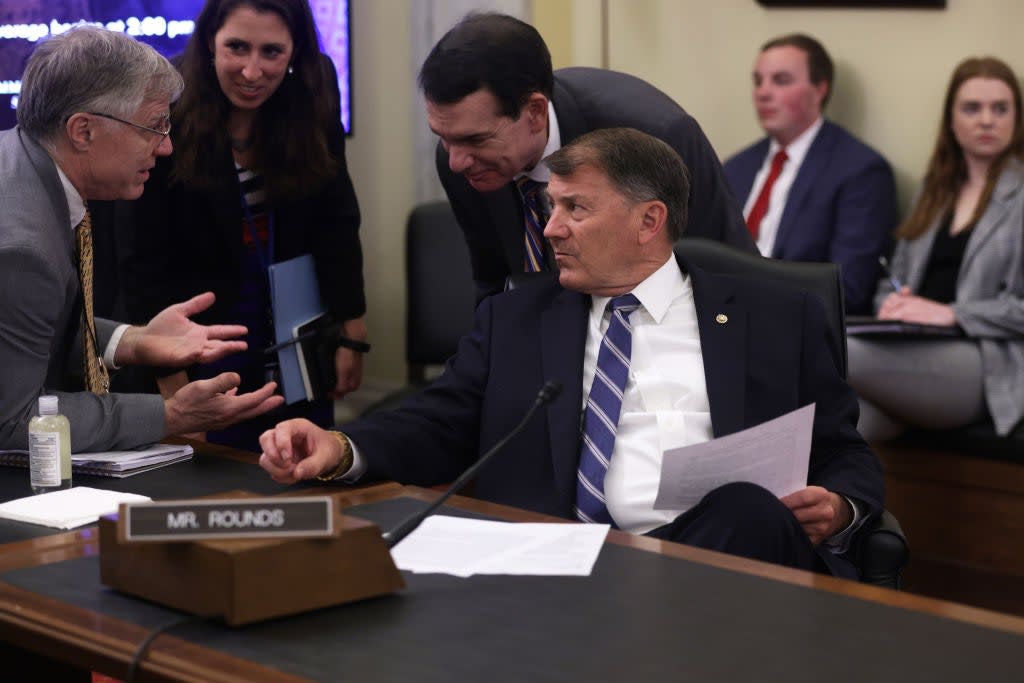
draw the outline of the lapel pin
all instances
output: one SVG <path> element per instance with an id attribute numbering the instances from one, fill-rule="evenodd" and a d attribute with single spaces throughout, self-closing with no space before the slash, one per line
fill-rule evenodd
<path id="1" fill-rule="evenodd" d="M 720 324 L 725 324 L 728 320 L 728 316 L 724 314 L 720 313 L 715 317 L 716 322 Z"/>

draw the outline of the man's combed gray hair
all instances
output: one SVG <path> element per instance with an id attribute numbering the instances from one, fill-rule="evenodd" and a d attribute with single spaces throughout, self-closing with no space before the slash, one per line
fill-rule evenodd
<path id="1" fill-rule="evenodd" d="M 30 56 L 23 77 L 17 113 L 19 127 L 43 143 L 53 143 L 56 135 L 68 118 L 76 113 L 94 111 L 124 118 L 132 116 L 145 99 L 177 99 L 184 87 L 181 77 L 171 64 L 151 47 L 124 34 L 92 26 L 79 26 L 41 42 Z"/>
<path id="2" fill-rule="evenodd" d="M 604 172 L 614 187 L 631 202 L 662 201 L 668 209 L 667 230 L 670 238 L 674 241 L 682 235 L 687 223 L 690 186 L 688 170 L 678 153 L 666 143 L 655 137 L 631 128 L 607 128 L 593 131 L 581 136 L 547 157 L 543 161 L 554 175 L 569 176 L 582 166 L 592 166 Z"/>

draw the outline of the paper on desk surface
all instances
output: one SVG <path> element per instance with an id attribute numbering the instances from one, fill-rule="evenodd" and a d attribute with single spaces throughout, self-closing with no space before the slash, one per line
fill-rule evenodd
<path id="1" fill-rule="evenodd" d="M 429 517 L 412 533 L 392 549 L 392 557 L 400 569 L 422 573 L 443 573 L 466 577 L 476 574 L 543 575 L 573 575 L 586 576 L 590 574 L 610 526 L 597 524 L 574 524 L 518 523 L 484 521 L 436 515 Z"/>
<path id="2" fill-rule="evenodd" d="M 60 529 L 69 529 L 96 522 L 100 516 L 117 512 L 120 502 L 131 502 L 150 501 L 149 497 L 135 494 L 84 487 L 71 488 L 38 495 L 34 495 L 0 504 L 0 517 L 17 521 L 32 523 Z"/>
<path id="3" fill-rule="evenodd" d="M 661 510 L 686 510 L 695 505 L 709 492 L 725 484 L 735 482 L 749 482 L 757 484 L 781 497 L 806 487 L 815 405 L 811 404 L 780 417 L 742 431 L 710 441 L 664 451 L 661 476 L 654 508 Z"/>
<path id="4" fill-rule="evenodd" d="M 144 448 L 121 451 L 93 452 L 72 453 L 72 463 L 88 462 L 93 463 L 108 463 L 129 465 L 139 463 L 146 463 L 166 457 L 191 454 L 194 452 L 192 446 L 182 445 L 156 443 Z"/>

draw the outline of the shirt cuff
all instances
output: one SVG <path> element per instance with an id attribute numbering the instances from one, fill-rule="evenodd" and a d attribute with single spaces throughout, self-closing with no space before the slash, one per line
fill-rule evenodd
<path id="1" fill-rule="evenodd" d="M 351 484 L 356 483 L 365 473 L 368 466 L 364 457 L 361 456 L 360 451 L 356 444 L 352 439 L 345 435 L 345 438 L 348 439 L 349 445 L 352 450 L 353 460 L 352 465 L 347 472 L 339 475 L 338 480 Z"/>
<path id="2" fill-rule="evenodd" d="M 850 497 L 842 496 L 850 505 L 852 512 L 852 519 L 848 526 L 835 534 L 824 542 L 825 546 L 834 554 L 841 554 L 845 553 L 849 550 L 852 539 L 855 533 L 866 520 L 866 517 L 860 508 L 860 504 Z"/>
<path id="3" fill-rule="evenodd" d="M 116 350 L 125 332 L 131 326 L 127 324 L 120 324 L 114 331 L 104 351 L 103 358 L 103 363 L 108 370 L 117 370 L 120 366 L 115 365 L 115 360 Z"/>

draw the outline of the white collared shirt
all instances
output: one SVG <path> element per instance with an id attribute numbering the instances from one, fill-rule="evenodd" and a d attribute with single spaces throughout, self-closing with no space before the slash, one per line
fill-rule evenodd
<path id="1" fill-rule="evenodd" d="M 632 348 L 629 377 L 625 388 L 617 435 L 604 486 L 609 512 L 620 528 L 633 533 L 644 533 L 672 521 L 685 510 L 653 510 L 660 480 L 663 452 L 667 449 L 703 442 L 713 437 L 694 298 L 689 276 L 682 274 L 673 256 L 666 263 L 631 291 L 642 304 L 630 317 L 632 332 Z M 610 297 L 594 296 L 592 300 L 583 370 L 583 409 L 596 371 L 598 353 L 610 317 L 604 312 Z"/>
<path id="2" fill-rule="evenodd" d="M 556 115 L 552 102 L 548 100 L 548 138 L 545 147 L 541 156 L 542 160 L 561 148 L 561 138 Z M 532 180 L 546 184 L 549 182 L 551 174 L 546 164 L 538 162 L 534 167 L 528 171 L 517 174 L 515 179 L 525 176 Z"/>
<path id="3" fill-rule="evenodd" d="M 757 243 L 760 253 L 765 256 L 771 256 L 777 236 L 778 230 L 790 190 L 811 145 L 823 125 L 823 118 L 819 117 L 817 121 L 785 147 L 788 158 L 772 188 L 767 211 L 760 222 Z M 782 147 L 773 137 L 770 141 L 768 152 L 755 178 L 743 210 L 744 219 L 748 217 L 767 179 L 773 158 Z"/>
<path id="4" fill-rule="evenodd" d="M 56 161 L 55 166 L 65 194 L 68 204 L 70 219 L 70 227 L 73 232 L 85 217 L 86 207 L 84 200 Z M 117 347 L 129 325 L 122 324 L 115 329 L 103 352 L 102 360 L 107 369 L 117 369 L 114 359 Z"/>

